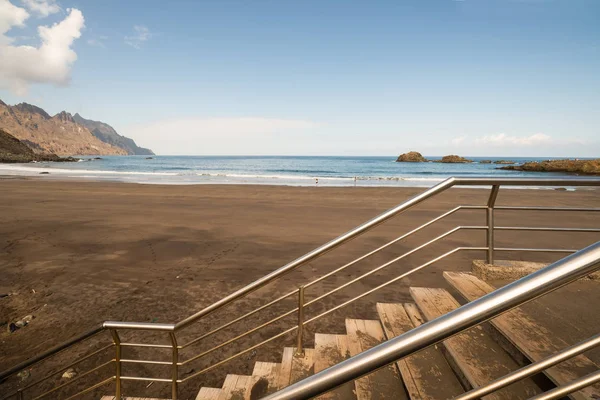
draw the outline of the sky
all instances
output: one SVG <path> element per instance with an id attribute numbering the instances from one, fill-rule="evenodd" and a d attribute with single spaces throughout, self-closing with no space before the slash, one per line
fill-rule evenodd
<path id="1" fill-rule="evenodd" d="M 0 99 L 9 104 L 26 102 L 38 105 L 53 115 L 63 110 L 109 123 L 120 133 L 161 154 L 228 155 L 396 155 L 413 149 L 427 155 L 600 157 L 600 1 L 596 0 L 244 0 L 169 0 L 0 0 Z"/>

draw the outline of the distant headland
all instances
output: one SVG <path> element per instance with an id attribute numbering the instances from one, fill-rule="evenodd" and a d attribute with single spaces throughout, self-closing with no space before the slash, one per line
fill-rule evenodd
<path id="1" fill-rule="evenodd" d="M 24 102 L 13 106 L 7 104 L 0 100 L 0 129 L 17 139 L 36 154 L 55 154 L 59 156 L 82 155 L 154 155 L 152 150 L 140 147 L 131 139 L 118 134 L 110 125 L 102 122 L 85 119 L 78 114 L 72 115 L 65 110 L 51 117 L 44 109 Z"/>

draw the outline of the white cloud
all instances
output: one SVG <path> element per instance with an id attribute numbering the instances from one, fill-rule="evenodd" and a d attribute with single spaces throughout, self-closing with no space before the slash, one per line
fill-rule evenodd
<path id="1" fill-rule="evenodd" d="M 58 85 L 65 85 L 69 83 L 71 67 L 77 59 L 77 55 L 71 47 L 75 39 L 79 38 L 84 27 L 84 18 L 82 12 L 76 9 L 67 9 L 68 15 L 61 21 L 51 26 L 38 26 L 38 34 L 42 42 L 39 47 L 27 46 L 13 46 L 11 37 L 5 35 L 13 27 L 21 27 L 29 16 L 26 10 L 14 6 L 7 0 L 0 0 L 0 87 L 10 89 L 17 94 L 22 95 L 26 94 L 30 83 L 50 83 Z"/>
<path id="2" fill-rule="evenodd" d="M 12 27 L 23 27 L 25 20 L 29 18 L 29 13 L 24 9 L 13 5 L 7 0 L 0 0 L 0 45 L 11 42 L 12 40 L 4 36 Z"/>
<path id="3" fill-rule="evenodd" d="M 311 132 L 319 125 L 313 122 L 302 120 L 250 117 L 234 117 L 232 118 L 188 118 L 158 121 L 129 127 L 122 130 L 123 134 L 133 138 L 140 143 L 162 154 L 220 154 L 224 155 L 245 154 L 269 154 L 280 152 L 287 152 L 290 147 L 292 154 L 307 133 Z"/>
<path id="4" fill-rule="evenodd" d="M 547 135 L 540 133 L 533 134 L 529 136 L 511 136 L 501 132 L 500 134 L 484 136 L 475 140 L 476 144 L 499 146 L 511 146 L 515 145 L 522 146 L 531 146 L 545 144 L 551 144 L 555 140 Z"/>
<path id="5" fill-rule="evenodd" d="M 37 14 L 41 17 L 46 17 L 52 14 L 56 13 L 60 11 L 60 7 L 57 5 L 55 0 L 21 0 L 25 7 L 31 11 Z"/>
<path id="6" fill-rule="evenodd" d="M 134 25 L 134 34 L 130 36 L 125 36 L 124 40 L 126 44 L 127 44 L 137 49 L 140 49 L 143 43 L 150 39 L 153 36 L 149 29 L 145 26 L 141 25 Z"/>

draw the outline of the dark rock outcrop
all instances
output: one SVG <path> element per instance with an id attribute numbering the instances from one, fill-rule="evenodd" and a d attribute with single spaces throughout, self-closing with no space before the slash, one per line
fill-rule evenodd
<path id="1" fill-rule="evenodd" d="M 44 154 L 36 153 L 28 146 L 4 130 L 0 129 L 0 163 L 26 163 L 34 161 L 72 162 L 78 161 L 79 160 L 72 157 L 63 158 L 53 154 Z"/>
<path id="2" fill-rule="evenodd" d="M 521 165 L 511 165 L 497 168 L 504 170 L 528 171 L 535 172 L 555 172 L 570 173 L 586 175 L 600 175 L 600 159 L 591 160 L 565 159 L 560 160 L 549 160 L 538 162 L 528 162 Z"/>
<path id="3" fill-rule="evenodd" d="M 493 162 L 490 160 L 482 160 L 478 162 L 481 164 L 490 164 Z"/>
<path id="4" fill-rule="evenodd" d="M 76 113 L 73 118 L 75 122 L 88 128 L 94 136 L 104 142 L 123 149 L 130 155 L 155 155 L 150 149 L 139 147 L 134 140 L 118 134 L 114 128 L 107 124 L 99 121 L 87 120 L 77 113 Z"/>
<path id="5" fill-rule="evenodd" d="M 493 162 L 495 163 L 493 164 L 503 164 L 507 165 L 516 164 L 516 162 L 508 160 L 498 160 Z"/>
<path id="6" fill-rule="evenodd" d="M 399 156 L 396 162 L 427 162 L 427 161 L 421 154 L 421 153 L 414 151 L 410 151 L 412 152 L 405 153 Z"/>
<path id="7" fill-rule="evenodd" d="M 448 155 L 443 157 L 442 158 L 442 159 L 436 162 L 445 163 L 472 163 L 473 161 L 457 155 Z"/>

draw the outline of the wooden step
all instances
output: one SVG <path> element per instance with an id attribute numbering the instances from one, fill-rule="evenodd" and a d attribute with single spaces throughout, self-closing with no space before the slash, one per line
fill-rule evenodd
<path id="1" fill-rule="evenodd" d="M 574 344 L 565 342 L 559 335 L 548 328 L 554 321 L 545 324 L 529 312 L 532 307 L 524 306 L 507 312 L 491 320 L 491 324 L 503 335 L 521 352 L 532 362 L 541 360 Z M 558 386 L 566 384 L 592 372 L 598 370 L 598 366 L 584 355 L 579 355 L 548 369 L 544 373 Z M 494 287 L 469 273 L 449 272 L 444 272 L 444 277 L 466 300 L 471 301 L 494 291 Z M 600 398 L 600 383 L 569 395 L 574 399 L 589 399 Z"/>
<path id="2" fill-rule="evenodd" d="M 168 400 L 166 399 L 148 398 L 144 397 L 122 397 L 122 399 L 120 400 Z M 103 400 L 116 400 L 116 397 L 114 396 L 108 395 L 110 396 L 104 396 L 100 399 Z"/>
<path id="3" fill-rule="evenodd" d="M 315 373 L 322 371 L 350 357 L 350 353 L 347 336 L 346 335 L 324 334 L 315 333 L 315 355 L 314 357 Z M 354 400 L 356 399 L 354 382 L 349 382 L 317 398 L 321 400 Z"/>
<path id="4" fill-rule="evenodd" d="M 246 394 L 249 390 L 252 382 L 252 376 L 228 374 L 225 379 L 222 389 L 218 396 L 217 400 L 245 400 Z"/>
<path id="5" fill-rule="evenodd" d="M 246 399 L 251 400 L 259 399 L 279 390 L 280 378 L 281 364 L 277 363 L 263 362 L 256 362 L 254 368 L 252 375 L 252 383 L 250 389 L 247 394 Z"/>
<path id="6" fill-rule="evenodd" d="M 282 358 L 280 381 L 279 387 L 283 388 L 289 385 L 297 382 L 305 378 L 314 374 L 314 349 L 308 348 L 304 350 L 304 357 L 299 357 L 295 356 L 296 348 L 289 347 L 285 347 Z"/>
<path id="7" fill-rule="evenodd" d="M 464 389 L 437 345 L 433 345 L 413 355 L 396 362 L 411 400 L 435 400 L 450 399 L 464 393 Z M 406 308 L 403 304 L 377 303 L 377 310 L 387 338 L 390 339 L 410 330 L 422 323 L 422 317 L 414 304 L 407 304 Z M 412 319 L 408 314 L 412 314 Z"/>
<path id="8" fill-rule="evenodd" d="M 465 383 L 473 387 L 480 387 L 519 368 L 518 364 L 501 348 L 481 326 L 476 326 L 446 340 L 443 343 L 448 359 L 457 372 L 461 374 Z M 432 320 L 460 307 L 459 303 L 444 289 L 410 287 L 410 294 L 427 320 Z M 501 400 L 527 399 L 541 392 L 540 388 L 530 379 L 525 379 L 510 386 L 488 395 L 483 399 Z"/>
<path id="9" fill-rule="evenodd" d="M 392 364 L 355 381 L 356 395 L 358 400 L 369 399 L 408 399 L 396 366 Z M 379 321 L 372 320 L 346 319 L 346 326 L 348 341 L 348 346 L 352 357 L 379 344 L 385 340 L 385 336 L 383 330 Z"/>
<path id="10" fill-rule="evenodd" d="M 202 387 L 199 392 L 195 400 L 218 400 L 219 397 L 222 391 L 222 389 L 220 388 Z"/>

